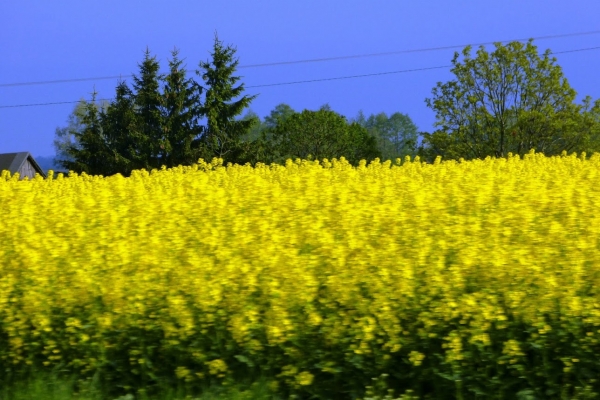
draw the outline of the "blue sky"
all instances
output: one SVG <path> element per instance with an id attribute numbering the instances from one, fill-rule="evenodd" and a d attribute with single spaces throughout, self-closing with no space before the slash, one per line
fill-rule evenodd
<path id="1" fill-rule="evenodd" d="M 110 79 L 35 85 L 8 85 L 16 83 L 127 75 L 134 74 L 147 46 L 165 68 L 172 49 L 178 47 L 189 69 L 196 70 L 199 61 L 208 61 L 215 30 L 224 42 L 236 46 L 241 66 L 256 64 L 360 55 L 577 33 L 599 30 L 600 1 L 596 0 L 492 1 L 353 1 L 305 1 L 159 1 L 107 0 L 100 2 L 61 0 L 51 1 L 1 1 L 0 8 L 0 106 L 73 101 L 89 97 L 94 87 L 100 98 L 112 98 L 118 79 Z M 352 119 L 362 109 L 365 114 L 402 112 L 410 116 L 421 131 L 432 131 L 436 116 L 423 102 L 437 82 L 445 82 L 454 78 L 447 68 L 368 77 L 247 89 L 246 93 L 259 95 L 250 108 L 263 118 L 279 103 L 287 103 L 297 110 L 316 109 L 327 102 L 336 111 Z M 329 61 L 238 69 L 244 83 L 249 86 L 397 71 L 449 65 L 456 48 Z M 52 156 L 55 128 L 65 125 L 74 104 L 0 108 L 0 152 L 30 151 L 34 156 Z M 586 94 L 600 99 L 600 53 L 600 49 L 555 55 L 580 101 Z M 541 53 L 548 48 L 557 52 L 600 46 L 600 33 L 534 41 Z"/>

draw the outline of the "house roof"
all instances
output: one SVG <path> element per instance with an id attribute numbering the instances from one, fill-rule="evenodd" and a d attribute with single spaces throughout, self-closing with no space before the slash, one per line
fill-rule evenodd
<path id="1" fill-rule="evenodd" d="M 4 153 L 0 154 L 0 171 L 4 170 L 8 170 L 12 174 L 13 174 L 20 170 L 23 165 L 28 161 L 33 167 L 41 176 L 45 178 L 46 176 L 44 172 L 34 159 L 32 155 L 28 152 L 19 152 L 17 153 Z"/>

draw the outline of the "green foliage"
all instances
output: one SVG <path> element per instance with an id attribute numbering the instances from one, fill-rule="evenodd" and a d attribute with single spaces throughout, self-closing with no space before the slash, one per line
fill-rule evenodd
<path id="1" fill-rule="evenodd" d="M 455 53 L 452 63 L 456 79 L 436 86 L 433 90 L 433 98 L 426 100 L 426 104 L 436 112 L 436 126 L 440 128 L 431 134 L 425 134 L 422 153 L 431 159 L 439 155 L 446 159 L 482 159 L 488 156 L 505 157 L 510 153 L 523 155 L 534 149 L 549 156 L 561 154 L 563 150 L 570 152 L 589 151 L 589 145 L 597 128 L 581 129 L 591 118 L 585 112 L 584 107 L 574 104 L 576 93 L 569 85 L 560 68 L 548 49 L 541 58 L 531 40 L 525 45 L 516 41 L 504 46 L 497 42 L 495 51 L 489 53 L 481 46 L 475 58 L 471 58 L 471 46 L 466 47 L 462 52 L 463 62 L 458 62 L 459 54 Z"/>
<path id="2" fill-rule="evenodd" d="M 71 376 L 67 375 L 42 371 L 36 371 L 30 379 L 14 382 L 0 387 L 0 399 L 7 400 L 144 400 L 215 400 L 219 399 L 242 400 L 278 400 L 282 398 L 277 396 L 269 386 L 269 381 L 264 376 L 256 379 L 242 379 L 229 386 L 219 385 L 207 385 L 200 390 L 192 391 L 186 389 L 185 385 L 170 385 L 161 383 L 159 392 L 154 395 L 149 395 L 142 389 L 136 391 L 131 389 L 128 394 L 117 396 L 109 394 L 115 389 L 100 384 L 97 380 L 91 379 L 84 382 L 79 382 L 76 375 Z"/>
<path id="3" fill-rule="evenodd" d="M 161 144 L 161 157 L 165 165 L 173 166 L 182 165 L 191 165 L 204 155 L 202 149 L 201 136 L 204 131 L 203 127 L 199 124 L 202 88 L 192 79 L 186 77 L 186 68 L 178 57 L 179 52 L 176 48 L 172 53 L 172 58 L 169 62 L 169 73 L 165 78 L 165 85 L 163 93 L 163 116 L 165 120 L 163 128 L 164 135 Z"/>
<path id="4" fill-rule="evenodd" d="M 376 138 L 378 150 L 381 152 L 383 160 L 394 160 L 397 158 L 403 158 L 408 155 L 412 157 L 416 156 L 416 147 L 418 139 L 417 127 L 413 122 L 408 115 L 397 112 L 388 117 L 385 113 L 380 113 L 376 115 L 371 115 L 366 119 L 361 110 L 354 121 L 366 128 L 369 133 Z"/>
<path id="5" fill-rule="evenodd" d="M 55 155 L 54 162 L 59 164 L 61 160 L 75 161 L 69 158 L 67 150 L 69 146 L 75 144 L 76 134 L 82 132 L 84 128 L 82 121 L 85 114 L 85 100 L 81 100 L 74 108 L 73 112 L 68 116 L 68 126 L 60 128 L 58 126 L 55 131 L 55 138 L 53 142 L 55 150 Z"/>
<path id="6" fill-rule="evenodd" d="M 111 103 L 102 115 L 102 123 L 103 129 L 107 136 L 107 140 L 112 151 L 111 159 L 114 167 L 108 175 L 120 172 L 125 175 L 129 175 L 134 169 L 148 168 L 148 163 L 146 159 L 145 154 L 141 151 L 139 143 L 144 141 L 143 133 L 139 131 L 138 124 L 139 118 L 135 111 L 135 99 L 133 93 L 124 82 L 120 82 L 116 89 L 116 97 L 115 101 Z"/>
<path id="7" fill-rule="evenodd" d="M 282 105 L 271 114 L 271 118 L 267 123 L 271 126 L 262 133 L 261 142 L 264 147 L 263 159 L 265 163 L 284 163 L 287 158 L 316 159 L 345 157 L 352 164 L 356 164 L 362 159 L 371 160 L 382 155 L 377 149 L 376 139 L 365 128 L 354 122 L 349 124 L 344 117 L 326 108 L 315 111 L 304 110 L 300 113 L 290 112 L 289 106 Z"/>
<path id="8" fill-rule="evenodd" d="M 76 140 L 66 145 L 65 150 L 68 159 L 59 162 L 68 169 L 85 172 L 89 174 L 96 174 L 103 175 L 108 173 L 113 167 L 110 156 L 111 152 L 106 140 L 101 124 L 101 112 L 96 103 L 96 93 L 92 93 L 92 101 L 84 105 L 82 111 L 81 123 L 84 128 L 79 132 L 73 131 Z"/>
<path id="9" fill-rule="evenodd" d="M 242 137 L 242 142 L 252 142 L 260 138 L 262 132 L 265 128 L 265 124 L 261 121 L 259 116 L 253 110 L 249 109 L 246 113 L 241 119 L 244 120 L 250 120 L 254 121 L 254 123 L 247 133 Z"/>
<path id="10" fill-rule="evenodd" d="M 107 106 L 101 109 L 95 104 L 95 92 L 91 103 L 85 103 L 72 114 L 71 119 L 80 125 L 75 125 L 67 132 L 57 130 L 57 138 L 55 146 L 60 153 L 59 164 L 70 170 L 96 175 L 111 175 L 118 173 L 128 175 L 135 169 L 150 169 L 160 167 L 160 150 L 164 120 L 162 112 L 163 99 L 159 89 L 162 76 L 158 74 L 159 64 L 146 49 L 144 61 L 140 64 L 140 75 L 134 77 L 133 91 L 123 81 L 116 86 L 116 99 Z"/>
<path id="11" fill-rule="evenodd" d="M 164 77 L 158 73 L 160 66 L 155 57 L 151 57 L 147 48 L 143 62 L 139 65 L 140 71 L 139 76 L 133 76 L 133 90 L 134 108 L 136 116 L 136 129 L 139 134 L 136 141 L 136 150 L 140 152 L 143 156 L 144 168 L 148 170 L 161 167 L 163 160 L 161 158 L 162 153 L 160 148 L 163 143 L 164 130 L 163 132 L 164 120 L 162 109 L 162 105 L 163 99 L 160 92 L 160 83 Z"/>
<path id="12" fill-rule="evenodd" d="M 252 155 L 251 159 L 255 162 L 265 159 L 266 143 L 272 139 L 271 131 L 280 123 L 281 123 L 290 116 L 296 113 L 290 106 L 284 103 L 280 103 L 271 111 L 269 115 L 265 117 L 264 121 L 261 121 L 259 116 L 251 110 L 246 113 L 242 119 L 245 120 L 254 120 L 255 122 L 243 139 L 248 145 L 251 150 Z"/>
<path id="13" fill-rule="evenodd" d="M 94 97 L 91 103 L 81 102 L 70 117 L 68 127 L 56 129 L 55 147 L 57 151 L 57 162 L 64 167 L 79 173 L 84 172 L 95 175 L 112 175 L 118 173 L 128 176 L 133 170 L 142 169 L 147 170 L 193 164 L 201 158 L 208 160 L 217 157 L 233 163 L 243 163 L 251 147 L 241 139 L 260 121 L 257 117 L 235 120 L 256 96 L 244 96 L 236 101 L 231 101 L 243 93 L 243 85 L 233 86 L 241 78 L 232 76 L 239 61 L 232 59 L 236 49 L 225 47 L 216 36 L 212 62 L 200 63 L 207 88 L 203 87 L 187 76 L 185 67 L 177 49 L 172 50 L 172 58 L 169 62 L 169 73 L 163 75 L 158 72 L 160 67 L 158 61 L 146 50 L 144 59 L 139 66 L 139 75 L 134 76 L 131 89 L 123 81 L 116 86 L 116 99 L 103 109 L 97 105 Z M 200 119 L 207 118 L 207 126 L 201 126 Z M 204 91 L 205 95 L 204 104 L 201 97 Z"/>
<path id="14" fill-rule="evenodd" d="M 296 112 L 292 107 L 285 103 L 280 103 L 275 107 L 267 117 L 265 117 L 264 124 L 266 128 L 275 128 L 279 124 L 283 122 L 288 118 L 296 113 Z"/>
<path id="15" fill-rule="evenodd" d="M 55 131 L 55 138 L 53 142 L 55 150 L 55 155 L 53 159 L 54 164 L 61 165 L 61 160 L 75 161 L 71 157 L 68 152 L 69 147 L 73 146 L 78 147 L 77 139 L 78 135 L 82 133 L 85 128 L 83 121 L 86 113 L 86 107 L 88 103 L 82 99 L 75 106 L 72 112 L 68 117 L 67 126 L 63 127 L 57 127 Z M 108 102 L 99 102 L 95 103 L 91 103 L 99 110 L 104 109 L 108 106 Z"/>
<path id="16" fill-rule="evenodd" d="M 244 91 L 244 84 L 233 87 L 241 78 L 233 75 L 239 62 L 234 56 L 236 49 L 230 46 L 225 47 L 215 33 L 215 38 L 211 61 L 201 62 L 199 74 L 207 85 L 205 102 L 201 108 L 201 112 L 208 120 L 204 141 L 210 154 L 214 157 L 223 158 L 225 162 L 240 163 L 246 158 L 247 148 L 243 145 L 242 139 L 257 121 L 256 119 L 236 119 L 256 96 L 243 96 L 234 102 Z"/>

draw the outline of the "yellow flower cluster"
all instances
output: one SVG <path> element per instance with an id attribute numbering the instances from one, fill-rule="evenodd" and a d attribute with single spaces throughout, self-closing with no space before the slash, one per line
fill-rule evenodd
<path id="1" fill-rule="evenodd" d="M 152 370 L 161 356 L 175 350 L 185 364 L 170 366 L 173 373 L 185 380 L 228 374 L 236 353 L 258 360 L 278 348 L 296 385 L 312 385 L 319 371 L 305 362 L 323 348 L 321 371 L 334 371 L 342 359 L 373 358 L 385 363 L 400 354 L 416 369 L 431 358 L 418 342 L 440 339 L 447 364 L 462 362 L 466 346 L 491 347 L 493 329 L 508 329 L 515 320 L 536 328 L 539 341 L 551 331 L 547 315 L 566 321 L 578 320 L 595 329 L 585 333 L 585 346 L 597 347 L 600 330 L 600 189 L 600 155 L 549 157 L 533 153 L 524 157 L 426 164 L 408 159 L 353 167 L 343 159 L 328 161 L 288 160 L 285 165 L 223 166 L 221 160 L 159 171 L 135 171 L 130 178 L 75 175 L 20 181 L 4 172 L 0 180 L 0 336 L 8 339 L 0 347 L 0 365 L 29 365 L 41 357 L 46 366 L 64 362 L 84 372 L 93 371 L 124 351 L 132 370 Z M 512 340 L 499 344 L 510 365 L 523 356 L 519 342 Z M 338 358 L 325 349 L 342 349 Z"/>

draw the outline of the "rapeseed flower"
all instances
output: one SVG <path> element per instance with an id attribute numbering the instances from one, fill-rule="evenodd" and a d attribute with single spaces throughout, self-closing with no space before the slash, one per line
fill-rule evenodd
<path id="1" fill-rule="evenodd" d="M 350 367 L 376 376 L 399 359 L 416 366 L 438 361 L 463 368 L 475 350 L 497 358 L 498 364 L 521 365 L 527 347 L 543 346 L 557 335 L 573 335 L 584 349 L 597 350 L 600 303 L 597 287 L 600 282 L 600 155 L 551 157 L 531 153 L 523 157 L 425 164 L 416 159 L 366 163 L 353 167 L 343 159 L 317 161 L 289 160 L 284 165 L 222 166 L 222 160 L 200 161 L 196 166 L 133 172 L 130 178 L 68 174 L 19 182 L 4 171 L 0 178 L 0 338 L 1 367 L 22 368 L 37 363 L 50 367 L 65 365 L 92 373 L 116 357 L 141 374 L 168 373 L 189 381 L 227 377 L 243 358 L 246 365 L 266 365 L 282 373 L 279 377 L 293 386 L 310 386 L 318 382 L 321 374 L 336 374 Z M 575 370 L 582 356 L 564 356 L 564 369 Z M 522 326 L 530 327 L 530 343 L 509 335 L 523 333 Z M 440 348 L 441 355 L 428 354 L 428 348 Z"/>

